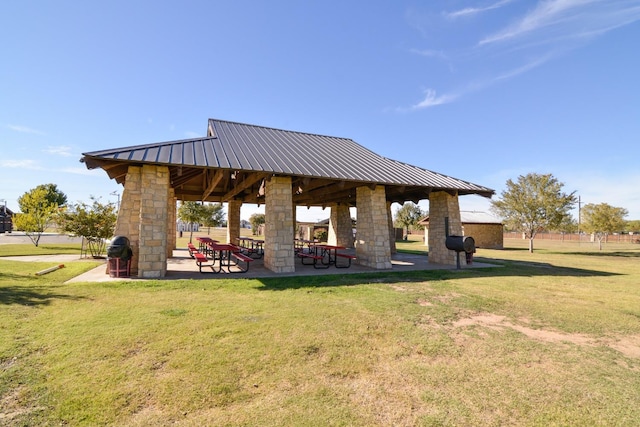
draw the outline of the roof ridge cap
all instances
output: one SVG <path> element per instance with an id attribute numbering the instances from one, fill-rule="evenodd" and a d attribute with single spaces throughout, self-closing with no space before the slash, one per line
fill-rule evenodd
<path id="1" fill-rule="evenodd" d="M 224 120 L 220 119 L 208 118 L 209 121 L 225 123 L 264 129 L 283 132 L 308 135 L 327 138 L 332 138 L 352 141 L 356 143 L 352 138 L 342 137 L 323 134 L 311 132 L 298 131 L 278 128 L 241 122 L 236 121 Z"/>

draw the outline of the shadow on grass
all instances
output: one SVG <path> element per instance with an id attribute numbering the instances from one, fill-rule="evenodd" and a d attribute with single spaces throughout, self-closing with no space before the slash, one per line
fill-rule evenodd
<path id="1" fill-rule="evenodd" d="M 533 277 L 538 276 L 577 277 L 595 277 L 616 276 L 621 274 L 602 271 L 554 266 L 548 263 L 509 261 L 486 258 L 478 258 L 476 262 L 496 265 L 495 267 L 467 268 L 460 270 L 416 270 L 401 272 L 388 272 L 360 273 L 341 275 L 328 275 L 263 278 L 256 279 L 263 285 L 258 290 L 273 290 L 271 291 L 308 288 L 322 288 L 342 286 L 353 286 L 374 283 L 386 283 L 446 280 L 485 277 Z"/>
<path id="2" fill-rule="evenodd" d="M 80 300 L 85 298 L 74 296 L 50 292 L 49 293 L 48 288 L 42 287 L 10 286 L 2 286 L 0 289 L 0 305 L 18 305 L 31 306 L 48 305 L 51 301 L 56 299 L 75 300 Z"/>

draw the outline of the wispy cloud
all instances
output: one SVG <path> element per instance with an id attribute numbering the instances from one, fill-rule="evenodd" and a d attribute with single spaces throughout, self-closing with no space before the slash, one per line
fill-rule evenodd
<path id="1" fill-rule="evenodd" d="M 24 126 L 8 124 L 9 125 L 6 125 L 7 128 L 17 132 L 24 133 L 26 133 L 38 135 L 45 135 L 45 133 L 41 131 L 31 128 Z"/>
<path id="2" fill-rule="evenodd" d="M 493 82 L 513 78 L 519 75 L 527 72 L 542 65 L 548 61 L 552 58 L 551 54 L 538 58 L 534 59 L 526 63 L 521 66 L 503 73 L 497 76 L 493 80 Z"/>
<path id="3" fill-rule="evenodd" d="M 426 57 L 430 57 L 442 59 L 447 59 L 447 55 L 442 50 L 418 49 L 410 49 L 409 51 L 412 53 L 422 56 Z"/>
<path id="4" fill-rule="evenodd" d="M 186 137 L 191 139 L 192 138 L 197 138 L 203 136 L 202 134 L 192 131 L 189 131 L 185 132 L 185 134 Z"/>
<path id="5" fill-rule="evenodd" d="M 557 41 L 558 38 L 572 39 L 590 37 L 603 34 L 616 28 L 630 24 L 640 19 L 640 2 L 636 0 L 546 0 L 538 3 L 537 7 L 514 23 L 499 31 L 480 40 L 479 46 L 515 40 L 528 36 Z"/>
<path id="6" fill-rule="evenodd" d="M 454 101 L 458 96 L 457 94 L 446 94 L 438 96 L 435 90 L 431 89 L 426 89 L 424 92 L 425 96 L 423 100 L 416 104 L 410 107 L 411 110 L 417 110 L 432 107 L 449 103 Z"/>
<path id="7" fill-rule="evenodd" d="M 476 15 L 485 12 L 503 7 L 514 1 L 515 0 L 501 0 L 494 3 L 484 7 L 472 7 L 466 8 L 451 12 L 443 12 L 444 16 L 449 19 L 455 19 L 468 16 Z"/>
<path id="8" fill-rule="evenodd" d="M 67 146 L 50 146 L 46 149 L 42 151 L 50 154 L 62 156 L 67 157 L 72 156 L 71 149 L 71 147 Z"/>
<path id="9" fill-rule="evenodd" d="M 430 19 L 437 19 L 441 22 L 430 22 L 429 28 L 437 28 L 445 32 L 440 38 L 452 47 L 445 49 L 432 48 L 410 49 L 411 53 L 420 55 L 428 59 L 445 59 L 451 71 L 450 77 L 468 80 L 455 83 L 459 90 L 438 96 L 433 77 L 422 101 L 406 108 L 398 108 L 397 111 L 414 111 L 454 102 L 468 94 L 491 86 L 501 81 L 518 77 L 555 59 L 595 38 L 615 29 L 640 21 L 640 0 L 540 0 L 531 8 L 484 35 L 474 36 L 473 31 L 486 22 L 475 19 L 473 26 L 466 20 L 453 24 L 453 20 L 467 16 L 485 19 L 485 15 L 516 2 L 516 0 L 494 0 L 493 3 L 432 15 Z M 493 13 L 491 19 L 486 21 L 487 25 L 496 21 L 497 16 Z M 482 70 L 482 75 L 473 75 L 473 70 Z M 516 13 L 523 8 L 510 8 L 510 12 Z M 464 32 L 465 37 L 457 37 Z"/>
<path id="10" fill-rule="evenodd" d="M 57 170 L 57 172 L 67 173 L 72 174 L 88 176 L 103 176 L 105 172 L 101 169 L 94 169 L 90 170 L 85 167 L 68 167 Z"/>
<path id="11" fill-rule="evenodd" d="M 16 168 L 34 170 L 41 170 L 42 168 L 36 161 L 27 159 L 19 160 L 6 159 L 6 160 L 2 159 L 4 160 L 0 160 L 0 167 L 5 168 Z"/>

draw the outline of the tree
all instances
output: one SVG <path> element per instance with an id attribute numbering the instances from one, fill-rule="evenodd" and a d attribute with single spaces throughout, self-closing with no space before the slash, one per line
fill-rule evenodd
<path id="1" fill-rule="evenodd" d="M 52 204 L 56 204 L 60 207 L 66 206 L 67 202 L 67 196 L 63 192 L 58 189 L 56 184 L 48 183 L 50 184 L 41 184 L 35 188 L 43 188 L 46 192 L 46 197 L 45 195 L 46 200 Z"/>
<path id="2" fill-rule="evenodd" d="M 593 233 L 598 241 L 600 251 L 602 248 L 602 241 L 609 234 L 615 232 L 619 232 L 623 230 L 626 224 L 624 218 L 629 213 L 626 209 L 618 207 L 614 207 L 604 203 L 598 204 L 587 204 L 581 209 L 582 217 L 581 221 L 583 230 L 589 233 Z"/>
<path id="3" fill-rule="evenodd" d="M 209 228 L 212 227 L 217 227 L 223 225 L 225 217 L 225 215 L 222 203 L 217 203 L 213 204 L 203 204 L 203 214 L 202 221 L 203 225 Z"/>
<path id="4" fill-rule="evenodd" d="M 39 186 L 22 195 L 18 200 L 19 205 L 22 213 L 15 214 L 13 219 L 15 228 L 24 231 L 37 248 L 42 234 L 58 212 L 58 205 L 47 200 L 47 191 L 43 186 Z"/>
<path id="5" fill-rule="evenodd" d="M 178 218 L 182 221 L 191 225 L 190 228 L 191 229 L 189 241 L 192 242 L 193 232 L 193 224 L 199 224 L 203 221 L 205 214 L 205 209 L 203 205 L 197 202 L 189 201 L 183 201 L 178 209 Z"/>
<path id="6" fill-rule="evenodd" d="M 578 231 L 578 224 L 576 219 L 571 216 L 567 215 L 558 226 L 550 230 L 553 231 L 559 232 L 563 234 L 567 233 L 574 233 Z"/>
<path id="7" fill-rule="evenodd" d="M 525 237 L 529 239 L 529 252 L 533 252 L 533 242 L 538 232 L 544 230 L 557 229 L 570 214 L 569 212 L 576 202 L 575 191 L 569 194 L 562 192 L 563 184 L 550 174 L 541 174 L 531 173 L 524 176 L 520 175 L 515 183 L 509 179 L 506 184 L 507 189 L 501 193 L 501 198 L 492 202 L 492 210 L 503 218 L 507 227 L 524 233 Z"/>
<path id="8" fill-rule="evenodd" d="M 259 213 L 255 213 L 250 216 L 249 221 L 251 225 L 252 229 L 252 234 L 257 236 L 260 225 L 265 224 L 265 214 Z"/>
<path id="9" fill-rule="evenodd" d="M 408 202 L 403 204 L 403 206 L 395 211 L 395 219 L 394 223 L 396 227 L 406 229 L 405 238 L 409 233 L 410 228 L 416 227 L 418 222 L 426 215 L 421 209 L 418 205 L 412 202 Z"/>
<path id="10" fill-rule="evenodd" d="M 100 256 L 105 252 L 106 244 L 106 239 L 112 237 L 114 232 L 117 218 L 116 207 L 113 203 L 102 204 L 95 198 L 91 196 L 92 203 L 91 207 L 85 203 L 80 203 L 68 206 L 65 210 L 60 213 L 57 219 L 59 225 L 64 232 L 80 236 L 87 240 L 90 254 L 95 258 Z"/>
<path id="11" fill-rule="evenodd" d="M 625 230 L 628 232 L 632 233 L 636 233 L 640 232 L 640 220 L 630 220 L 626 222 L 626 225 Z"/>

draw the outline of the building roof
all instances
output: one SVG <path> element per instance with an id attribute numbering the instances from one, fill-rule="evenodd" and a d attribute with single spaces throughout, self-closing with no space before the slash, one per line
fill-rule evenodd
<path id="1" fill-rule="evenodd" d="M 427 200 L 431 191 L 446 191 L 452 194 L 476 194 L 489 197 L 495 193 L 492 189 L 381 156 L 350 139 L 284 130 L 213 119 L 209 119 L 207 137 L 141 145 L 83 153 L 82 160 L 89 169 L 103 168 L 112 179 L 123 184 L 129 165 L 153 164 L 169 166 L 172 186 L 178 198 L 186 200 L 226 201 L 236 199 L 251 203 L 262 203 L 264 180 L 275 175 L 292 176 L 295 203 L 301 205 L 324 205 L 337 202 L 355 203 L 355 188 L 364 185 L 382 185 L 386 187 L 387 200 L 394 202 Z"/>
<path id="2" fill-rule="evenodd" d="M 464 224 L 495 224 L 502 225 L 502 221 L 498 218 L 490 214 L 485 212 L 475 211 L 460 211 L 461 223 Z M 428 224 L 429 220 L 429 215 L 420 221 L 420 224 L 424 225 Z"/>

